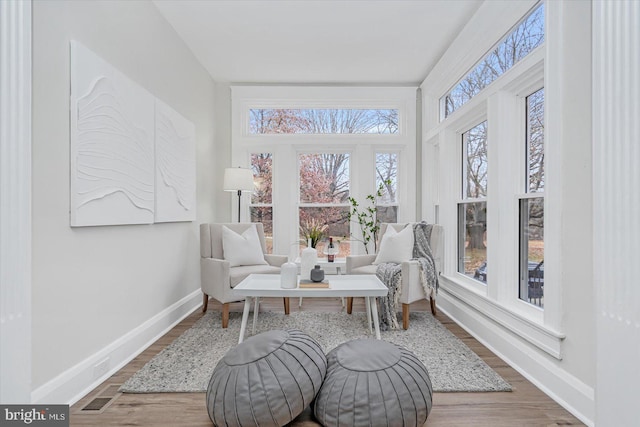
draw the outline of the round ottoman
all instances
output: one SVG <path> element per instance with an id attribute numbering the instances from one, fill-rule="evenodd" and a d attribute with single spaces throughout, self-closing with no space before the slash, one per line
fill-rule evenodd
<path id="1" fill-rule="evenodd" d="M 310 404 L 320 388 L 326 373 L 327 363 L 325 354 L 319 344 L 310 336 L 299 330 L 275 330 L 253 336 L 229 351 L 218 363 L 209 382 L 206 397 L 208 415 L 215 426 L 282 426 L 293 420 L 297 416 Z"/>
<path id="2" fill-rule="evenodd" d="M 432 406 L 432 385 L 426 368 L 416 356 L 407 350 L 389 342 L 370 339 L 360 339 L 347 342 L 335 348 L 327 355 L 328 367 L 324 383 L 315 401 L 314 412 L 317 419 L 324 426 L 422 426 L 426 421 Z"/>

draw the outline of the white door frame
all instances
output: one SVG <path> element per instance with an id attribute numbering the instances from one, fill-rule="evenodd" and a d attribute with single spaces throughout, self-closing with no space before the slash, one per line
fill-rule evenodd
<path id="1" fill-rule="evenodd" d="M 0 1 L 0 114 L 0 236 L 0 377 L 0 400 L 3 404 L 31 402 L 31 241 L 32 234 L 31 209 L 31 98 L 32 79 L 31 72 L 32 56 L 31 39 L 32 5 L 31 0 Z"/>

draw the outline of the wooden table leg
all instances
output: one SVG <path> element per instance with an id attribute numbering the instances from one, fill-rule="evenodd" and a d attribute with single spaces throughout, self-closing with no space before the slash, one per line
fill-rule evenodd
<path id="1" fill-rule="evenodd" d="M 283 297 L 285 315 L 289 315 L 290 313 L 290 298 L 288 297 Z"/>
<path id="2" fill-rule="evenodd" d="M 347 312 L 348 314 L 352 314 L 353 301 L 353 297 L 347 297 Z"/>
<path id="3" fill-rule="evenodd" d="M 244 307 L 241 326 L 238 343 L 239 344 L 243 342 L 247 324 L 248 320 L 248 318 L 251 306 L 251 302 L 250 297 L 246 297 Z"/>

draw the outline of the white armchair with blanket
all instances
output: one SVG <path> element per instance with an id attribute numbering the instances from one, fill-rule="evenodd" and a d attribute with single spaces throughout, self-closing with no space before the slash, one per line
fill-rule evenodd
<path id="1" fill-rule="evenodd" d="M 207 310 L 209 296 L 223 304 L 222 317 L 222 327 L 227 328 L 229 319 L 229 303 L 239 300 L 233 296 L 232 289 L 250 274 L 279 274 L 281 265 L 288 261 L 286 256 L 267 254 L 263 223 L 217 223 L 217 224 L 200 224 L 201 268 L 201 287 L 203 294 L 203 313 Z M 289 314 L 289 302 L 287 297 L 284 301 L 285 314 Z"/>
<path id="2" fill-rule="evenodd" d="M 420 268 L 418 260 L 412 260 L 409 252 L 400 263 L 401 267 L 400 297 L 399 301 L 402 305 L 403 328 L 408 330 L 410 303 L 427 298 L 424 287 L 420 279 Z M 378 254 L 371 255 L 351 255 L 346 258 L 346 274 L 376 274 L 378 265 L 374 263 Z M 444 248 L 443 229 L 442 225 L 434 224 L 431 233 L 429 244 L 433 258 L 437 276 L 441 273 Z M 390 223 L 382 223 L 380 229 L 379 234 L 381 241 L 387 230 L 387 226 L 392 228 L 399 233 L 410 224 Z M 436 315 L 435 293 L 429 297 L 432 314 Z M 347 312 L 352 313 L 352 298 L 347 298 Z M 379 253 L 385 249 L 378 244 Z"/>

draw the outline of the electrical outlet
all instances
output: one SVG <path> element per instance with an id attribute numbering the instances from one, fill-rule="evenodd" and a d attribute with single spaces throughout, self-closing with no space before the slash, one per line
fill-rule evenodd
<path id="1" fill-rule="evenodd" d="M 95 365 L 94 365 L 93 370 L 93 374 L 94 380 L 103 376 L 108 372 L 109 366 L 109 358 L 107 357 Z"/>

